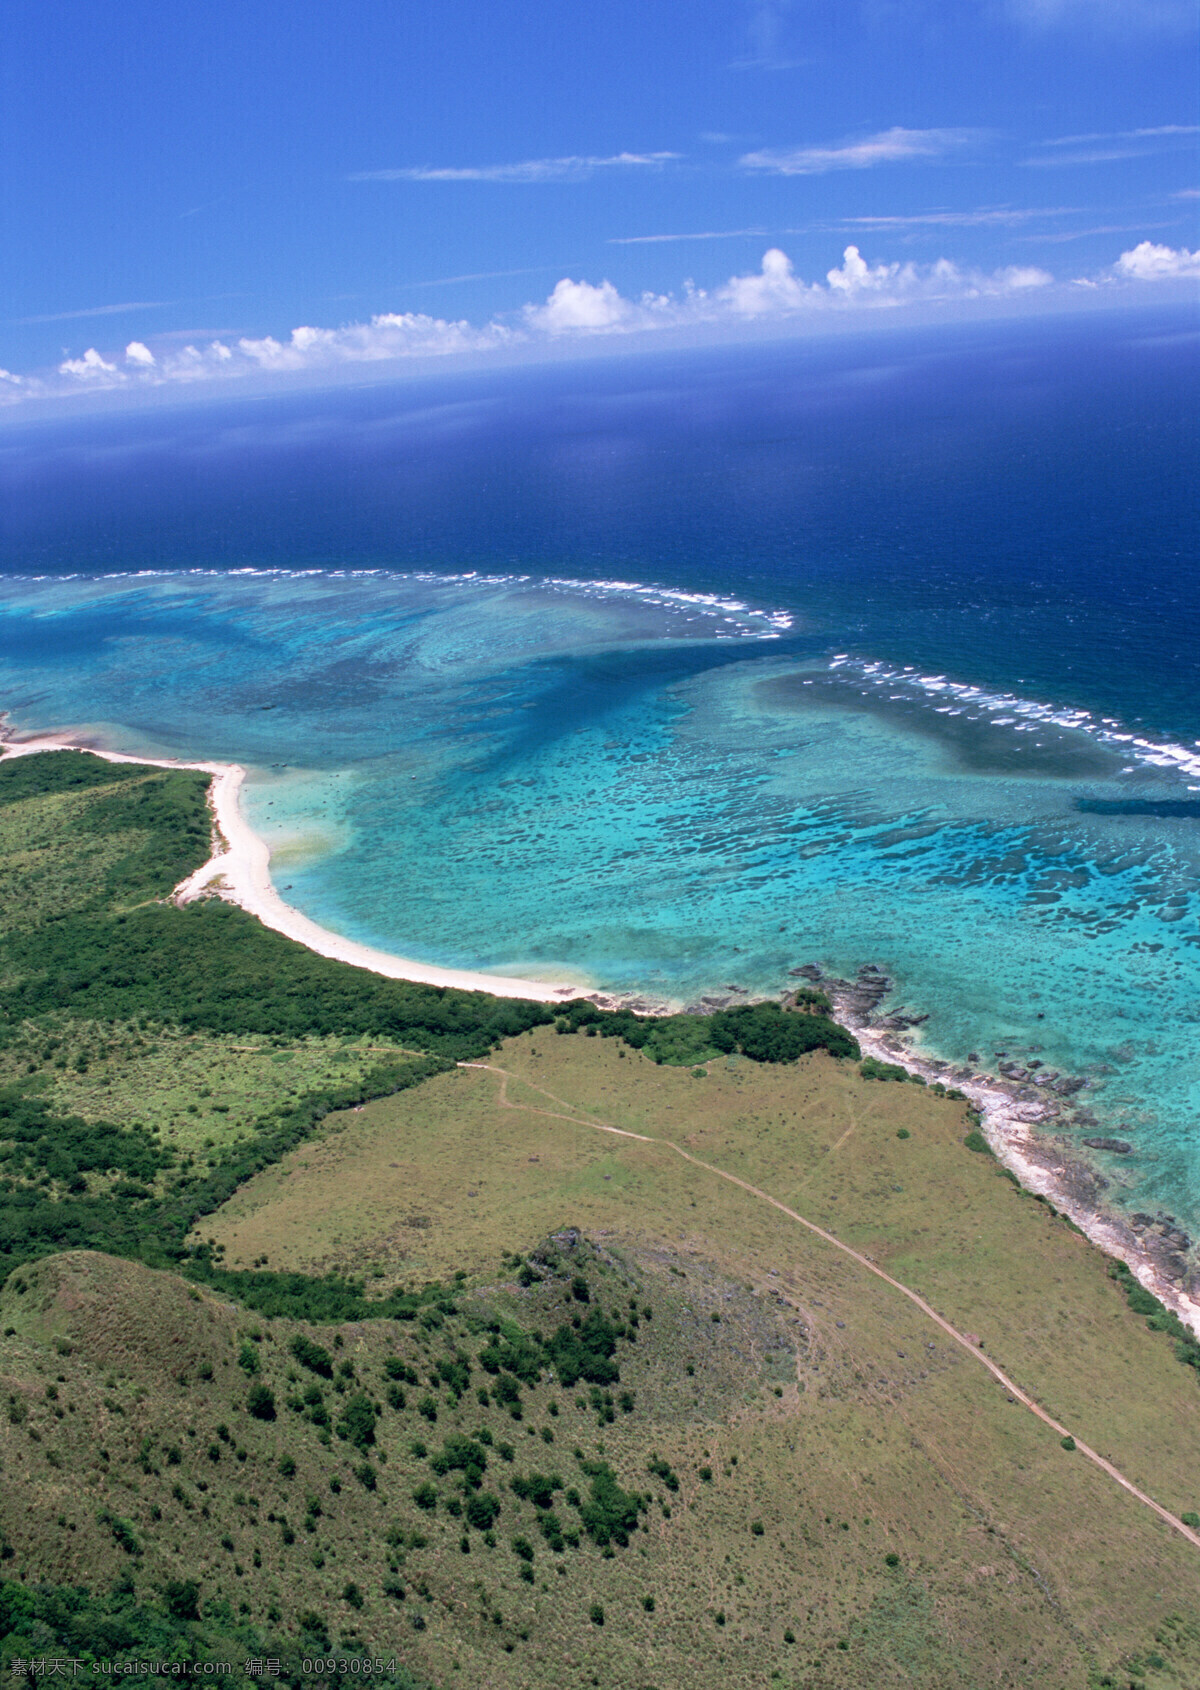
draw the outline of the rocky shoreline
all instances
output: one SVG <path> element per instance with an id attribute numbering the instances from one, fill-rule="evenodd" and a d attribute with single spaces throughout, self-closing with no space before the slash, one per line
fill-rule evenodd
<path id="1" fill-rule="evenodd" d="M 1065 1130 L 1098 1127 L 1097 1117 L 1086 1105 L 1087 1079 L 1046 1068 L 1039 1062 L 1016 1063 L 999 1051 L 996 1074 L 981 1070 L 974 1052 L 969 1065 L 956 1065 L 910 1049 L 900 1035 L 927 1020 L 927 1015 L 881 1011 L 893 983 L 879 966 L 865 964 L 852 982 L 828 975 L 813 963 L 790 971 L 828 994 L 838 1020 L 856 1034 L 864 1053 L 959 1090 L 979 1113 L 983 1132 L 999 1160 L 1015 1174 L 1024 1188 L 1044 1197 L 1105 1252 L 1125 1262 L 1136 1279 L 1200 1337 L 1200 1267 L 1195 1243 L 1174 1217 L 1163 1212 L 1119 1211 L 1105 1198 L 1111 1184 L 1101 1171 L 1080 1155 Z M 1134 1147 L 1125 1140 L 1094 1134 L 1076 1142 L 1110 1154 L 1129 1155 Z"/>
<path id="2" fill-rule="evenodd" d="M 1087 1105 L 1088 1078 L 1048 1068 L 1037 1058 L 1020 1062 L 998 1051 L 995 1073 L 982 1069 L 977 1052 L 960 1066 L 912 1049 L 902 1036 L 929 1020 L 928 1014 L 883 1006 L 895 984 L 880 966 L 865 963 L 852 981 L 830 975 L 813 962 L 789 970 L 790 978 L 827 993 L 836 1020 L 854 1033 L 865 1054 L 961 1092 L 979 1114 L 981 1128 L 998 1159 L 1017 1177 L 1022 1187 L 1046 1199 L 1103 1251 L 1125 1262 L 1136 1279 L 1200 1337 L 1200 1250 L 1175 1217 L 1164 1212 L 1120 1211 L 1106 1198 L 1111 1184 L 1100 1169 L 1078 1154 L 1077 1145 L 1115 1155 L 1130 1155 L 1135 1147 L 1126 1140 L 1095 1131 L 1076 1139 L 1065 1136 L 1101 1126 L 1097 1116 Z M 603 1010 L 629 1009 L 644 1016 L 677 1013 L 682 1006 L 639 994 L 582 993 Z M 687 1004 L 685 1012 L 702 1015 L 760 999 L 747 988 L 731 984 Z"/>

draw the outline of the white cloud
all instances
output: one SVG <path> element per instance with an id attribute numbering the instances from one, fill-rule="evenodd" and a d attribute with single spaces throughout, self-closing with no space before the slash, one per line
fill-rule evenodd
<path id="1" fill-rule="evenodd" d="M 1185 278 L 1200 278 L 1200 250 L 1192 252 L 1185 248 L 1176 249 L 1144 240 L 1135 247 L 1122 253 L 1113 268 L 1117 279 L 1143 281 Z"/>
<path id="2" fill-rule="evenodd" d="M 552 334 L 575 331 L 596 331 L 614 328 L 627 321 L 634 309 L 629 302 L 623 299 L 611 282 L 605 280 L 599 286 L 564 278 L 558 282 L 543 306 L 526 305 L 523 314 L 527 323 L 536 329 Z"/>
<path id="3" fill-rule="evenodd" d="M 789 315 L 813 303 L 814 296 L 822 292 L 817 284 L 805 284 L 795 277 L 790 259 L 778 248 L 765 252 L 760 273 L 731 278 L 717 296 L 738 316 L 755 318 L 766 316 Z"/>
<path id="4" fill-rule="evenodd" d="M 58 367 L 60 373 L 85 380 L 92 380 L 118 374 L 116 365 L 104 360 L 96 348 L 89 348 L 81 358 L 64 360 Z"/>
<path id="5" fill-rule="evenodd" d="M 133 301 L 26 317 L 14 320 L 23 326 L 93 317 L 124 314 L 138 311 L 164 308 L 167 302 L 159 301 Z"/>
<path id="6" fill-rule="evenodd" d="M 1121 35 L 1191 29 L 1195 27 L 1196 13 L 1192 0 L 1008 0 L 1007 7 L 1010 16 L 1020 23 L 1036 29 L 1044 29 L 1080 27 L 1090 32 Z"/>
<path id="7" fill-rule="evenodd" d="M 759 227 L 734 230 L 643 235 L 634 237 L 609 237 L 605 244 L 628 245 L 654 244 L 750 237 L 765 237 L 769 231 Z"/>
<path id="8" fill-rule="evenodd" d="M 1179 147 L 1200 132 L 1199 125 L 1165 124 L 1114 132 L 1088 133 L 1051 138 L 1034 143 L 1041 151 L 1018 161 L 1022 165 L 1041 168 L 1114 162 L 1150 156 L 1157 151 Z"/>
<path id="9" fill-rule="evenodd" d="M 916 299 L 976 298 L 1018 293 L 1051 285 L 1053 277 L 1046 271 L 1030 266 L 1009 266 L 989 274 L 971 269 L 965 270 L 945 257 L 928 266 L 895 263 L 870 266 L 863 258 L 857 245 L 845 249 L 842 265 L 826 273 L 831 293 L 846 300 L 897 304 Z"/>
<path id="10" fill-rule="evenodd" d="M 897 126 L 883 132 L 831 146 L 784 149 L 765 149 L 743 155 L 738 162 L 745 168 L 787 175 L 809 175 L 844 169 L 863 169 L 885 164 L 937 158 L 965 145 L 976 137 L 976 131 L 964 129 L 908 129 Z"/>
<path id="11" fill-rule="evenodd" d="M 1001 206 L 961 211 L 935 210 L 920 214 L 846 217 L 837 226 L 848 230 L 855 228 L 879 231 L 927 226 L 934 227 L 1014 226 L 1033 220 L 1078 214 L 1078 208 L 1060 207 L 1019 209 Z"/>
<path id="12" fill-rule="evenodd" d="M 675 152 L 659 151 L 650 153 L 623 152 L 612 156 L 574 156 L 529 160 L 510 164 L 470 167 L 413 167 L 352 173 L 348 181 L 391 181 L 537 183 L 583 180 L 602 170 L 659 166 L 683 156 Z"/>
<path id="13" fill-rule="evenodd" d="M 1200 134 L 1200 125 L 1167 124 L 1116 132 L 1094 132 L 1047 139 L 1036 144 L 1046 147 L 1071 146 L 1108 141 L 1157 139 L 1167 137 L 1189 136 Z"/>
<path id="14" fill-rule="evenodd" d="M 53 377 L 0 375 L 0 405 L 80 391 L 80 385 L 135 388 L 255 375 L 315 372 L 351 365 L 521 349 L 532 353 L 550 341 L 668 329 L 725 332 L 748 323 L 771 325 L 836 313 L 1018 297 L 1053 288 L 1054 278 L 1040 267 L 1013 265 L 987 272 L 942 257 L 931 264 L 870 259 L 853 243 L 821 281 L 801 278 L 784 250 L 770 247 L 756 270 L 733 275 L 723 285 L 707 291 L 687 282 L 677 293 L 624 297 L 612 282 L 562 277 L 544 300 L 480 325 L 418 313 L 382 313 L 366 321 L 328 329 L 304 324 L 285 337 L 247 335 L 178 344 L 165 335 L 151 348 L 140 340 L 126 344 L 121 364 L 92 347 L 81 357 L 64 359 Z M 1106 268 L 1073 284 L 1094 289 L 1138 286 L 1165 279 L 1200 277 L 1200 254 L 1143 240 Z"/>
<path id="15" fill-rule="evenodd" d="M 270 336 L 259 339 L 244 337 L 237 342 L 237 349 L 262 369 L 291 370 L 343 363 L 368 362 L 426 354 L 440 354 L 485 350 L 512 336 L 511 332 L 494 323 L 478 330 L 465 320 L 453 322 L 419 313 L 387 313 L 375 316 L 368 322 L 330 330 L 306 326 L 294 329 L 288 342 L 282 343 Z M 226 356 L 232 356 L 228 348 L 220 347 Z"/>

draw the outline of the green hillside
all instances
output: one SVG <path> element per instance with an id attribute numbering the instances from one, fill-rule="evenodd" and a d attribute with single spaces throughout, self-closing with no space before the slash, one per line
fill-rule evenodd
<path id="1" fill-rule="evenodd" d="M 1200 1551 L 996 1384 L 983 1353 L 1175 1519 L 1200 1509 L 1200 1397 L 1192 1347 L 1075 1232 L 980 1154 L 965 1103 L 918 1086 L 882 1084 L 820 1003 L 655 1022 L 396 983 L 316 957 L 218 902 L 176 910 L 169 889 L 209 853 L 203 778 L 60 753 L 0 764 L 0 1667 L 42 1658 L 281 1664 L 281 1682 L 313 1682 L 319 1659 L 404 1686 L 698 1690 L 736 1685 L 857 1687 L 1200 1686 Z M 917 1290 L 948 1324 L 944 1331 L 864 1263 Z"/>

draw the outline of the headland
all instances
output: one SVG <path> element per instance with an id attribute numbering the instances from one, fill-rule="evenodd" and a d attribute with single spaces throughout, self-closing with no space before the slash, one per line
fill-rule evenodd
<path id="1" fill-rule="evenodd" d="M 942 1062 L 935 1053 L 915 1051 L 897 1036 L 893 1018 L 873 1014 L 891 984 L 879 968 L 866 964 L 855 982 L 831 978 L 813 964 L 798 970 L 829 994 L 837 1020 L 855 1035 L 865 1055 L 903 1069 L 929 1083 L 949 1083 L 972 1104 L 991 1150 L 1023 1186 L 1052 1204 L 1105 1253 L 1125 1263 L 1137 1281 L 1200 1338 L 1200 1274 L 1183 1253 L 1193 1242 L 1166 1216 L 1151 1224 L 1153 1217 L 1127 1216 L 1104 1201 L 1105 1178 L 1054 1135 L 1056 1105 L 1009 1078 Z M 240 907 L 268 927 L 320 955 L 392 979 L 550 1004 L 583 997 L 604 1009 L 632 1008 L 638 1014 L 669 1014 L 682 1006 L 661 1000 L 499 974 L 442 967 L 370 947 L 325 928 L 285 902 L 271 881 L 269 845 L 247 824 L 239 802 L 247 771 L 241 764 L 142 756 L 101 748 L 82 735 L 61 734 L 18 739 L 0 736 L 0 760 L 51 751 L 83 751 L 109 762 L 208 772 L 214 846 L 208 860 L 176 886 L 172 900 L 181 907 L 211 895 Z M 714 1008 L 732 1001 L 716 994 L 703 1002 Z"/>

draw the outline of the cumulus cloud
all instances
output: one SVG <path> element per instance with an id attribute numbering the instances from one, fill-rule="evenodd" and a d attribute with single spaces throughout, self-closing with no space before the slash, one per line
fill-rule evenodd
<path id="1" fill-rule="evenodd" d="M 791 261 L 781 249 L 773 248 L 764 253 L 760 273 L 732 277 L 717 297 L 739 316 L 753 318 L 771 315 L 788 315 L 812 304 L 821 291 L 817 284 L 805 284 L 795 277 Z"/>
<path id="2" fill-rule="evenodd" d="M 944 257 L 929 265 L 881 263 L 873 267 L 864 260 L 857 245 L 846 247 L 842 265 L 826 273 L 830 292 L 848 300 L 876 301 L 895 304 L 921 298 L 929 299 L 989 297 L 1023 292 L 1051 285 L 1053 277 L 1046 271 L 1030 266 L 1008 266 L 991 273 L 963 268 Z"/>
<path id="3" fill-rule="evenodd" d="M 545 299 L 479 325 L 412 312 L 378 314 L 367 321 L 328 329 L 304 324 L 288 334 L 219 338 L 182 345 L 166 334 L 153 344 L 129 341 L 120 361 L 93 348 L 58 365 L 56 376 L 15 376 L 0 371 L 0 403 L 11 404 L 33 396 L 51 397 L 81 388 L 154 386 L 254 375 L 314 372 L 345 366 L 526 348 L 532 352 L 549 341 L 670 329 L 728 331 L 741 325 L 783 323 L 837 313 L 1027 296 L 1052 287 L 1055 279 L 1041 267 L 1014 264 L 989 272 L 942 257 L 931 263 L 889 261 L 867 256 L 852 243 L 821 280 L 804 280 L 781 248 L 767 249 L 757 270 L 732 275 L 723 285 L 707 290 L 686 283 L 677 293 L 624 296 L 612 282 L 562 277 Z M 1093 288 L 1129 287 L 1171 279 L 1200 277 L 1200 254 L 1143 240 L 1080 284 Z"/>
<path id="4" fill-rule="evenodd" d="M 1191 251 L 1185 248 L 1175 249 L 1143 239 L 1136 247 L 1121 253 L 1114 267 L 1114 273 L 1118 280 L 1155 281 L 1167 279 L 1200 278 L 1200 251 Z"/>
<path id="5" fill-rule="evenodd" d="M 606 280 L 599 285 L 564 278 L 558 282 L 544 305 L 524 307 L 524 319 L 533 327 L 552 334 L 575 331 L 594 331 L 610 329 L 620 325 L 630 317 L 633 307 L 619 293 L 612 283 Z"/>
<path id="6" fill-rule="evenodd" d="M 897 126 L 879 133 L 829 146 L 811 146 L 788 149 L 765 149 L 745 154 L 738 161 L 744 168 L 786 175 L 810 175 L 845 169 L 864 169 L 880 165 L 938 158 L 967 144 L 976 137 L 976 132 L 968 129 L 908 129 Z"/>
<path id="7" fill-rule="evenodd" d="M 92 380 L 117 374 L 117 366 L 105 360 L 94 347 L 88 349 L 81 358 L 63 360 L 58 367 L 60 373 L 84 380 Z"/>
<path id="8" fill-rule="evenodd" d="M 609 156 L 571 156 L 530 160 L 508 164 L 466 167 L 412 167 L 352 173 L 347 179 L 354 181 L 393 181 L 526 183 L 530 184 L 583 180 L 599 171 L 643 167 L 658 167 L 683 155 L 673 152 L 660 151 L 649 153 L 624 152 Z"/>

